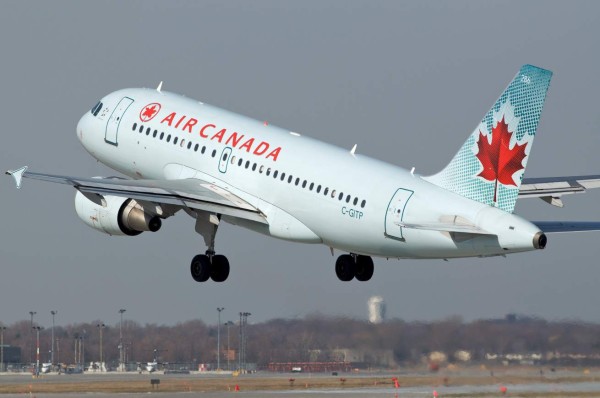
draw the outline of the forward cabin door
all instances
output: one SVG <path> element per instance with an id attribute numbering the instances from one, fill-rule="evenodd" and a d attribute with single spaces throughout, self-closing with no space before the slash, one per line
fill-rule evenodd
<path id="1" fill-rule="evenodd" d="M 107 123 L 105 137 L 106 142 L 114 145 L 118 145 L 118 134 L 120 125 L 124 115 L 127 110 L 134 101 L 134 100 L 128 97 L 123 97 L 118 104 L 111 115 Z"/>
<path id="2" fill-rule="evenodd" d="M 389 203 L 385 219 L 385 226 L 384 235 L 389 238 L 400 240 L 404 240 L 402 228 L 399 224 L 402 222 L 407 204 L 414 192 L 406 189 L 400 188 L 395 193 Z"/>

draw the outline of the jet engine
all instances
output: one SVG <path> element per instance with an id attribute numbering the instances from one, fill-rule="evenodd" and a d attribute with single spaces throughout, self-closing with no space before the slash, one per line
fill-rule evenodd
<path id="1" fill-rule="evenodd" d="M 159 230 L 162 224 L 161 218 L 147 209 L 141 204 L 135 200 L 123 197 L 113 196 L 101 196 L 93 194 L 85 195 L 77 191 L 75 198 L 75 206 L 77 214 L 87 225 L 101 232 L 111 235 L 123 235 L 134 236 L 139 234 L 144 231 L 150 231 L 155 232 Z"/>

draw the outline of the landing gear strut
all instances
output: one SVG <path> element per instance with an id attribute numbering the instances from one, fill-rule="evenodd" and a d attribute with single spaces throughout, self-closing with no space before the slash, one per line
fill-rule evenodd
<path id="1" fill-rule="evenodd" d="M 335 267 L 336 276 L 342 281 L 347 282 L 355 278 L 359 281 L 366 281 L 370 280 L 374 272 L 374 265 L 371 257 L 367 256 L 352 254 L 345 254 L 338 257 Z"/>
<path id="2" fill-rule="evenodd" d="M 196 231 L 203 236 L 208 249 L 204 255 L 196 255 L 192 260 L 190 267 L 192 278 L 197 282 L 206 282 L 209 278 L 216 282 L 224 282 L 228 277 L 230 270 L 229 260 L 223 255 L 215 254 L 215 238 L 220 220 L 220 216 L 206 213 L 199 213 L 196 217 Z"/>

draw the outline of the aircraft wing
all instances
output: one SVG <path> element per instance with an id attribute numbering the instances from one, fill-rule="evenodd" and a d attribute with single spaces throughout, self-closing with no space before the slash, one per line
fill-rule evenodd
<path id="1" fill-rule="evenodd" d="M 551 204 L 558 207 L 563 207 L 561 196 L 570 194 L 583 193 L 589 189 L 600 188 L 600 175 L 590 175 L 586 176 L 572 176 L 560 177 L 538 178 L 525 178 L 522 182 L 519 193 L 519 198 L 538 197 Z"/>
<path id="2" fill-rule="evenodd" d="M 539 227 L 543 231 L 547 233 L 558 233 L 579 232 L 600 231 L 600 222 L 586 222 L 556 221 L 532 221 L 532 223 Z"/>
<path id="3" fill-rule="evenodd" d="M 108 178 L 84 178 L 28 172 L 26 167 L 17 170 L 7 171 L 6 174 L 12 175 L 15 180 L 17 188 L 21 188 L 22 178 L 26 178 L 64 184 L 72 186 L 94 202 L 100 204 L 104 195 L 110 195 L 180 206 L 255 221 L 267 224 L 266 217 L 260 210 L 232 193 L 209 182 L 194 178 L 174 180 L 133 180 L 114 177 Z"/>

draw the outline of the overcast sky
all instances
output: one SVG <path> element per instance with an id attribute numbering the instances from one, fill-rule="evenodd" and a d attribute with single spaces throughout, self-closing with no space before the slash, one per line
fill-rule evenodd
<path id="1" fill-rule="evenodd" d="M 0 3 L 0 113 L 1 119 L 0 170 L 29 165 L 32 171 L 81 176 L 115 175 L 85 152 L 75 135 L 76 123 L 103 95 L 124 87 L 154 87 L 164 79 L 164 88 L 350 149 L 356 143 L 359 152 L 427 175 L 438 171 L 449 161 L 524 62 L 555 71 L 525 177 L 599 174 L 600 3 L 589 1 L 455 1 L 451 2 L 351 1 L 178 1 L 51 2 L 5 1 Z M 17 192 L 10 177 L 0 178 L 0 323 L 29 319 L 29 310 L 37 311 L 36 322 L 49 327 L 52 310 L 58 310 L 57 324 L 101 320 L 112 325 L 119 320 L 118 309 L 126 308 L 125 318 L 145 323 L 173 324 L 195 318 L 216 324 L 218 307 L 225 307 L 221 321 L 236 320 L 239 311 L 251 312 L 250 323 L 278 317 L 300 317 L 314 312 L 367 319 L 366 300 L 376 294 L 385 297 L 389 317 L 411 320 L 434 320 L 458 314 L 467 320 L 503 316 L 510 311 L 553 319 L 576 319 L 599 322 L 600 233 L 549 236 L 548 249 L 504 258 L 423 261 L 375 259 L 375 275 L 369 283 L 341 283 L 334 274 L 334 259 L 326 246 L 293 244 L 224 224 L 217 235 L 217 251 L 229 256 L 232 269 L 227 283 L 195 283 L 188 272 L 191 257 L 206 250 L 191 218 L 182 213 L 164 222 L 161 232 L 134 237 L 108 237 L 84 225 L 75 214 L 73 188 L 29 180 Z M 537 199 L 519 200 L 516 213 L 533 220 L 599 220 L 600 191 L 565 199 L 566 208 L 554 208 Z"/>

